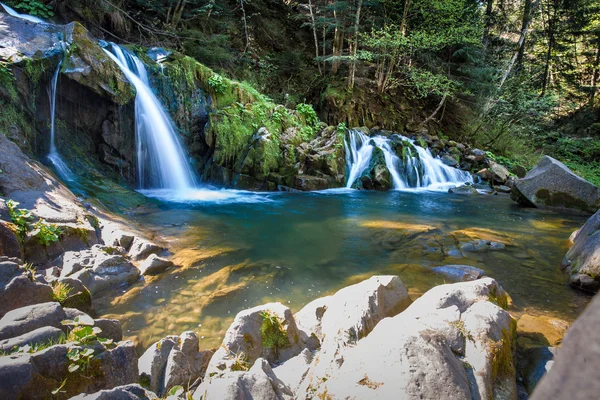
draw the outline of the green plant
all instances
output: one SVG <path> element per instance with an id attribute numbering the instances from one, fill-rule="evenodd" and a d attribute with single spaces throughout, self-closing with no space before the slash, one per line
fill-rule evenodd
<path id="1" fill-rule="evenodd" d="M 304 120 L 307 126 L 309 126 L 314 129 L 318 128 L 319 120 L 312 106 L 304 103 L 297 104 L 296 110 L 298 113 Z"/>
<path id="2" fill-rule="evenodd" d="M 71 286 L 63 282 L 57 281 L 52 286 L 52 296 L 54 300 L 62 304 L 69 296 L 73 289 Z"/>
<path id="3" fill-rule="evenodd" d="M 89 346 L 99 343 L 102 347 L 107 348 L 113 345 L 113 340 L 102 338 L 97 335 L 103 331 L 99 328 L 93 326 L 95 322 L 91 317 L 84 315 L 73 318 L 75 320 L 63 320 L 60 324 L 72 327 L 67 337 L 67 341 L 78 347 L 72 347 L 69 351 L 67 355 L 70 362 L 68 369 L 71 373 L 78 371 L 83 374 L 87 373 L 95 354 L 96 349 Z"/>
<path id="4" fill-rule="evenodd" d="M 20 203 L 15 201 L 11 199 L 7 201 L 7 205 L 11 219 L 12 223 L 16 226 L 17 234 L 20 240 L 22 245 L 23 245 L 26 239 L 29 228 L 29 222 L 32 218 L 32 215 L 30 211 L 23 209 L 18 209 L 17 207 Z"/>
<path id="5" fill-rule="evenodd" d="M 208 80 L 208 85 L 217 93 L 224 93 L 227 87 L 226 83 L 224 79 L 221 75 L 214 73 Z"/>
<path id="6" fill-rule="evenodd" d="M 35 281 L 36 280 L 35 275 L 37 272 L 37 268 L 31 263 L 25 263 L 23 266 L 28 276 L 31 281 Z"/>
<path id="7" fill-rule="evenodd" d="M 20 0 L 22 1 L 14 6 L 14 7 L 25 12 L 30 15 L 38 16 L 42 18 L 49 18 L 55 16 L 51 6 L 45 5 L 42 1 L 38 0 Z"/>
<path id="8" fill-rule="evenodd" d="M 62 344 L 66 344 L 66 336 L 62 334 L 59 338 L 55 339 L 50 339 L 46 341 L 41 342 L 30 345 L 19 346 L 15 347 L 8 351 L 2 352 L 0 350 L 0 356 L 5 356 L 14 354 L 19 353 L 26 353 L 31 354 L 39 352 L 55 345 Z"/>
<path id="9" fill-rule="evenodd" d="M 261 333 L 262 339 L 262 343 L 265 348 L 273 349 L 277 355 L 280 349 L 290 345 L 289 340 L 280 320 L 277 316 L 268 311 L 265 311 L 260 314 L 262 318 Z"/>
<path id="10" fill-rule="evenodd" d="M 56 224 L 49 224 L 41 218 L 33 225 L 34 229 L 34 236 L 38 239 L 39 243 L 47 247 L 52 243 L 58 241 L 62 231 Z"/>

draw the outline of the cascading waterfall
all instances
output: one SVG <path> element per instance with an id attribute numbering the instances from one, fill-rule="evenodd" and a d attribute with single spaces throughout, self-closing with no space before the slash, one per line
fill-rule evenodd
<path id="1" fill-rule="evenodd" d="M 104 50 L 111 59 L 115 61 L 131 84 L 136 88 L 135 115 L 138 182 L 140 189 L 167 189 L 180 193 L 188 192 L 195 187 L 194 176 L 186 160 L 184 151 L 178 140 L 171 121 L 158 99 L 151 90 L 146 69 L 141 60 L 127 50 L 111 42 Z"/>
<path id="2" fill-rule="evenodd" d="M 45 21 L 37 17 L 30 15 L 25 14 L 21 14 L 16 11 L 3 3 L 0 3 L 0 4 L 8 14 L 14 17 L 15 17 L 27 20 L 31 22 L 38 23 L 45 23 Z"/>
<path id="3" fill-rule="evenodd" d="M 56 101 L 58 77 L 62 63 L 62 59 L 58 64 L 58 65 L 52 79 L 50 87 L 48 92 L 49 96 L 50 110 L 50 150 L 47 158 L 54 166 L 58 174 L 63 180 L 72 181 L 72 172 L 60 156 L 57 150 L 55 141 L 56 139 L 55 125 L 56 107 Z"/>
<path id="4" fill-rule="evenodd" d="M 467 172 L 445 165 L 439 158 L 435 158 L 431 155 L 430 151 L 414 144 L 413 140 L 397 134 L 391 139 L 381 136 L 375 136 L 371 137 L 357 130 L 351 130 L 345 143 L 346 155 L 346 161 L 349 172 L 346 188 L 351 188 L 369 166 L 375 148 L 379 148 L 383 153 L 386 166 L 389 171 L 393 181 L 393 188 L 398 190 L 407 189 L 425 189 L 429 190 L 444 189 L 474 182 L 471 175 Z M 407 147 L 408 151 L 403 151 L 400 157 L 393 148 L 394 139 Z"/>

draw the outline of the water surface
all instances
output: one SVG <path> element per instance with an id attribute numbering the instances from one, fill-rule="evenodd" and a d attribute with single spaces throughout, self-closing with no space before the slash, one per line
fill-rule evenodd
<path id="1" fill-rule="evenodd" d="M 182 202 L 166 194 L 158 211 L 139 217 L 140 222 L 168 241 L 176 262 L 182 266 L 131 288 L 98 311 L 123 321 L 125 336 L 138 342 L 143 349 L 166 335 L 191 330 L 198 332 L 205 348 L 218 346 L 234 315 L 244 309 L 272 301 L 280 301 L 296 311 L 310 301 L 377 274 L 399 275 L 414 298 L 434 286 L 450 280 L 432 272 L 433 267 L 449 264 L 465 264 L 478 267 L 499 281 L 512 297 L 514 304 L 512 312 L 550 315 L 572 321 L 584 307 L 588 299 L 568 286 L 558 265 L 568 248 L 568 236 L 585 222 L 585 217 L 535 209 L 522 208 L 505 196 L 461 196 L 432 192 L 372 192 L 349 190 L 338 190 L 313 193 L 273 193 L 225 192 L 215 195 L 198 195 L 196 199 Z M 478 240 L 501 243 L 499 250 L 460 251 L 460 247 Z M 161 198 L 159 192 L 148 193 Z"/>

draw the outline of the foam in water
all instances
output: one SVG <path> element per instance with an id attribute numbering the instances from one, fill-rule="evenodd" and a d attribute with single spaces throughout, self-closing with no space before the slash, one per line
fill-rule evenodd
<path id="1" fill-rule="evenodd" d="M 405 145 L 410 146 L 413 151 L 407 151 L 401 159 L 392 148 L 392 140 L 382 136 L 371 137 L 357 130 L 350 130 L 345 144 L 346 152 L 346 160 L 349 173 L 346 187 L 351 188 L 368 167 L 375 148 L 379 148 L 383 152 L 386 165 L 393 179 L 393 189 L 400 190 L 422 189 L 427 190 L 443 190 L 473 182 L 471 175 L 467 172 L 445 165 L 439 158 L 435 158 L 431 155 L 430 151 L 414 144 L 413 140 L 397 134 L 396 140 L 402 141 Z"/>
<path id="2" fill-rule="evenodd" d="M 193 174 L 186 160 L 184 151 L 178 140 L 171 121 L 158 99 L 151 90 L 146 69 L 141 60 L 127 50 L 111 42 L 108 49 L 104 49 L 111 59 L 115 61 L 131 84 L 135 87 L 137 92 L 135 106 L 137 163 L 138 171 L 138 184 L 141 189 L 166 189 L 182 193 L 190 192 L 196 186 Z"/>
<path id="3" fill-rule="evenodd" d="M 148 197 L 151 197 L 163 201 L 172 203 L 195 204 L 207 204 L 205 203 L 218 204 L 249 203 L 261 203 L 274 201 L 268 197 L 272 194 L 264 191 L 263 193 L 239 190 L 223 189 L 217 190 L 197 188 L 183 191 L 164 189 L 160 189 L 140 190 L 139 192 Z"/>
<path id="4" fill-rule="evenodd" d="M 50 124 L 51 128 L 50 133 L 50 150 L 47 156 L 48 159 L 53 165 L 60 178 L 66 181 L 73 181 L 73 173 L 62 159 L 57 150 L 55 140 L 56 135 L 55 128 L 56 104 L 57 87 L 58 77 L 62 63 L 62 59 L 58 64 L 58 65 L 52 79 L 49 92 L 50 114 L 51 119 Z"/>
<path id="5" fill-rule="evenodd" d="M 0 4 L 9 15 L 22 19 L 35 23 L 46 23 L 45 21 L 37 17 L 25 14 L 21 14 L 16 11 L 3 3 L 0 3 Z"/>

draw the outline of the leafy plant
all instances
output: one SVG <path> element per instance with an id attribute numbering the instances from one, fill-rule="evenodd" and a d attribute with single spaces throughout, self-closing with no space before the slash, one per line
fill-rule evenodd
<path id="1" fill-rule="evenodd" d="M 50 224 L 46 223 L 43 219 L 41 219 L 33 225 L 34 229 L 34 235 L 38 240 L 41 244 L 47 247 L 52 243 L 58 241 L 60 236 L 62 232 L 60 228 L 55 224 Z"/>
<path id="2" fill-rule="evenodd" d="M 31 263 L 25 263 L 23 266 L 28 276 L 31 281 L 35 281 L 36 280 L 35 275 L 37 271 L 37 268 Z"/>
<path id="3" fill-rule="evenodd" d="M 304 120 L 307 126 L 309 126 L 314 129 L 318 128 L 319 120 L 314 109 L 310 104 L 301 103 L 297 105 L 296 110 L 298 113 Z"/>
<path id="4" fill-rule="evenodd" d="M 38 0 L 22 0 L 21 2 L 15 5 L 15 8 L 21 10 L 30 15 L 37 16 L 44 18 L 49 18 L 55 15 L 51 6 L 45 5 L 42 1 Z"/>
<path id="5" fill-rule="evenodd" d="M 262 343 L 265 348 L 273 349 L 277 355 L 280 349 L 290 345 L 287 335 L 278 317 L 270 312 L 266 311 L 261 313 L 262 321 L 261 329 Z"/>
<path id="6" fill-rule="evenodd" d="M 26 239 L 29 228 L 29 222 L 32 218 L 32 215 L 30 211 L 23 209 L 19 209 L 17 208 L 20 203 L 15 201 L 11 199 L 7 201 L 7 205 L 11 219 L 12 223 L 16 226 L 17 234 L 20 240 L 22 245 L 23 245 Z"/>
<path id="7" fill-rule="evenodd" d="M 208 80 L 208 85 L 217 93 L 224 93 L 226 90 L 227 85 L 224 79 L 221 75 L 214 73 Z"/>

